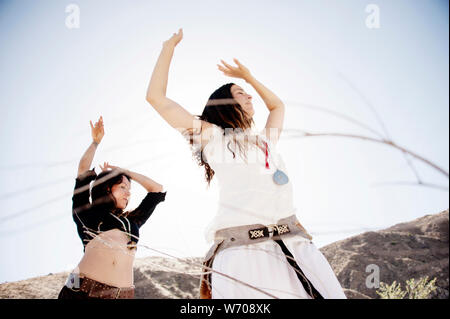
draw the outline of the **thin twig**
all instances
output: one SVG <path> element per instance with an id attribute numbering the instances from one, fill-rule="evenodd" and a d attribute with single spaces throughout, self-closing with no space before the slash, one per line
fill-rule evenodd
<path id="1" fill-rule="evenodd" d="M 397 181 L 395 182 L 388 182 L 372 183 L 371 186 L 375 186 L 392 185 L 401 185 L 420 186 L 429 187 L 439 189 L 446 191 L 450 190 L 446 187 L 445 186 L 428 183 L 421 182 L 419 183 L 415 182 L 401 181 Z"/>
<path id="2" fill-rule="evenodd" d="M 381 140 L 371 137 L 353 134 L 337 133 L 311 133 L 303 130 L 293 129 L 287 129 L 286 132 L 295 132 L 301 135 L 289 136 L 292 137 L 309 137 L 330 136 L 343 137 L 361 139 L 384 144 L 389 145 L 416 158 L 437 170 L 448 178 L 450 174 L 442 168 L 432 162 L 417 154 L 403 147 L 398 145 L 392 141 L 388 140 Z"/>
<path id="3" fill-rule="evenodd" d="M 371 110 L 382 129 L 385 135 L 388 139 L 391 139 L 386 127 L 375 109 L 369 99 L 366 98 L 366 97 L 361 91 L 340 72 L 338 72 L 338 74 L 359 96 L 363 101 L 370 109 Z"/>
<path id="4" fill-rule="evenodd" d="M 353 83 L 340 72 L 338 72 L 338 74 L 359 96 L 363 101 L 370 109 L 374 115 L 382 129 L 385 134 L 386 138 L 389 140 L 393 140 L 390 136 L 390 135 L 384 123 L 369 99 L 363 94 L 361 90 L 356 87 Z M 402 151 L 404 157 L 410 167 L 415 175 L 419 184 L 422 184 L 422 181 L 419 175 L 417 170 L 406 154 L 406 152 Z"/>
<path id="5" fill-rule="evenodd" d="M 374 129 L 367 125 L 351 117 L 341 113 L 325 108 L 321 106 L 303 103 L 291 101 L 286 101 L 286 104 L 290 105 L 303 107 L 331 114 L 337 117 L 342 118 L 367 130 L 380 137 L 380 138 L 384 138 L 384 136 L 380 133 Z"/>

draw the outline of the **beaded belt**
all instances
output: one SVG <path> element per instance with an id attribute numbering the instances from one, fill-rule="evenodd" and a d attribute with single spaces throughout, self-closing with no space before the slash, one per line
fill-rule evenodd
<path id="1" fill-rule="evenodd" d="M 268 237 L 270 238 L 274 236 L 281 235 L 285 234 L 290 232 L 289 226 L 286 224 L 280 225 L 272 224 L 274 225 L 269 225 L 265 227 L 249 230 L 249 238 L 252 240 L 264 237 Z"/>

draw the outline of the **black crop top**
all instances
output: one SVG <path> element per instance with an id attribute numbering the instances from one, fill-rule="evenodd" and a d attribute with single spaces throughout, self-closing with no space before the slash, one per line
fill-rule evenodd
<path id="1" fill-rule="evenodd" d="M 118 229 L 131 234 L 129 244 L 137 243 L 139 239 L 139 229 L 147 220 L 153 212 L 157 204 L 165 200 L 166 192 L 149 192 L 136 209 L 128 213 L 121 216 L 114 215 L 111 211 L 106 209 L 100 205 L 94 205 L 90 203 L 90 193 L 89 188 L 90 182 L 96 178 L 95 169 L 91 169 L 79 176 L 76 180 L 74 192 L 72 199 L 73 203 L 73 219 L 77 226 L 78 234 L 83 243 L 84 249 L 91 239 L 98 233 L 117 228 Z"/>

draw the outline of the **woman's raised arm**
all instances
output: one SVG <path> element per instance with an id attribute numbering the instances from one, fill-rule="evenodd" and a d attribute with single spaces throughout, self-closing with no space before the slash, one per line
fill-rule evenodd
<path id="1" fill-rule="evenodd" d="M 163 47 L 153 71 L 147 92 L 146 99 L 163 118 L 167 122 L 174 128 L 182 132 L 187 129 L 199 128 L 201 127 L 195 127 L 197 119 L 189 112 L 177 103 L 174 101 L 166 97 L 167 84 L 170 65 L 176 45 L 182 40 L 183 34 L 182 29 L 179 29 L 178 33 L 174 33 L 171 38 L 163 43 Z"/>
<path id="2" fill-rule="evenodd" d="M 164 188 L 163 185 L 160 184 L 156 182 L 152 179 L 148 177 L 138 173 L 125 169 L 115 166 L 111 165 L 107 162 L 105 162 L 103 168 L 100 164 L 100 169 L 101 167 L 102 171 L 106 171 L 110 169 L 114 169 L 129 176 L 130 178 L 138 183 L 143 187 L 145 188 L 147 192 L 162 192 Z"/>
<path id="3" fill-rule="evenodd" d="M 100 118 L 93 126 L 92 121 L 90 121 L 91 129 L 91 133 L 93 141 L 83 155 L 79 163 L 78 170 L 78 176 L 79 176 L 90 169 L 98 144 L 100 143 L 104 135 L 103 119 L 101 115 Z"/>

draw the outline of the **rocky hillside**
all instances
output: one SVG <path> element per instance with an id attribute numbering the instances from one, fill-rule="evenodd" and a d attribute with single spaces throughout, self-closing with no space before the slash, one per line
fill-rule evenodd
<path id="1" fill-rule="evenodd" d="M 322 252 L 329 261 L 346 293 L 348 298 L 378 298 L 374 288 L 366 288 L 366 279 L 371 273 L 366 272 L 366 267 L 371 264 L 379 267 L 380 281 L 391 284 L 394 280 L 401 283 L 403 288 L 407 279 L 427 276 L 431 278 L 437 277 L 437 291 L 433 294 L 432 298 L 449 298 L 449 210 L 437 214 L 428 215 L 406 223 L 401 223 L 384 230 L 373 232 L 368 232 L 339 241 L 321 248 Z M 136 291 L 136 298 L 197 298 L 198 292 L 200 258 L 194 258 L 186 260 L 179 260 L 156 257 L 149 257 L 136 260 L 134 272 Z M 16 282 L 0 284 L 0 298 L 56 298 L 67 277 L 68 273 L 58 273 Z"/>
<path id="2" fill-rule="evenodd" d="M 148 257 L 135 260 L 134 274 L 135 288 L 136 286 L 135 297 L 142 299 L 156 299 L 175 298 L 192 299 L 197 298 L 199 291 L 199 275 L 201 268 L 201 258 L 182 259 L 178 260 L 159 257 Z M 16 282 L 6 283 L 0 285 L 0 298 L 27 298 L 52 299 L 57 298 L 59 292 L 65 283 L 69 272 L 64 272 L 56 274 L 50 274 L 46 276 L 38 277 Z"/>
<path id="3" fill-rule="evenodd" d="M 380 281 L 390 284 L 394 281 L 400 282 L 404 290 L 406 280 L 413 278 L 418 279 L 425 276 L 432 278 L 437 277 L 436 285 L 438 288 L 432 296 L 434 298 L 449 298 L 449 211 L 447 210 L 438 214 L 428 215 L 409 222 L 399 224 L 383 230 L 374 232 L 368 232 L 336 242 L 321 248 L 322 252 L 330 263 L 342 286 L 349 290 L 345 291 L 349 298 L 355 297 L 360 298 L 378 298 L 374 288 L 366 288 L 366 279 L 372 272 L 366 272 L 366 266 L 373 264 L 379 267 Z"/>

